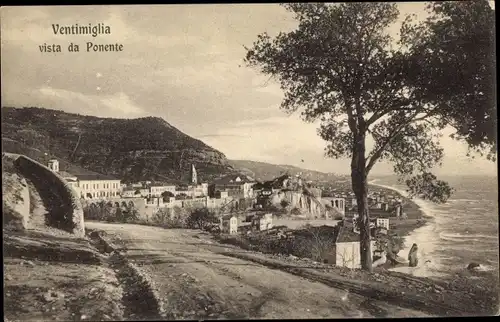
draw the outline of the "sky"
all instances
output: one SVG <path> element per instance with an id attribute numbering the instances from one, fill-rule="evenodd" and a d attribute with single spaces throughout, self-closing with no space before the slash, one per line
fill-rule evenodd
<path id="1" fill-rule="evenodd" d="M 293 30 L 297 23 L 288 12 L 276 4 L 206 4 L 202 5 L 12 7 L 1 7 L 1 88 L 2 106 L 36 106 L 104 117 L 133 118 L 147 116 L 161 117 L 185 133 L 201 140 L 222 152 L 230 159 L 242 159 L 299 166 L 304 168 L 344 174 L 349 172 L 349 160 L 324 158 L 324 150 L 326 144 L 317 134 L 317 124 L 304 123 L 297 115 L 287 115 L 278 108 L 284 95 L 279 86 L 257 71 L 244 65 L 245 46 L 249 47 L 260 33 L 267 32 L 272 36 L 281 31 Z M 473 160 L 466 157 L 467 146 L 444 136 L 442 141 L 445 151 L 443 166 L 435 172 L 442 175 L 483 174 L 496 174 L 496 164 L 481 158 Z M 66 26 L 90 24 L 110 26 L 111 33 L 93 37 L 89 35 L 54 35 L 52 23 Z M 85 42 L 100 44 L 123 44 L 123 52 L 86 52 Z M 398 4 L 401 14 L 413 13 L 425 18 L 424 3 L 405 3 Z M 378 163 L 371 174 L 377 175 L 390 174 L 393 168 L 388 163 Z M 62 53 L 41 52 L 39 46 L 45 44 L 61 44 Z M 70 43 L 80 44 L 80 52 L 68 52 L 67 48 Z M 394 28 L 389 31 L 396 36 L 398 30 Z"/>

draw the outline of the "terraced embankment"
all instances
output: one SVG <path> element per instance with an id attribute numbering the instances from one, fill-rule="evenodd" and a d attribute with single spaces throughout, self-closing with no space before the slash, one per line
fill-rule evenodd
<path id="1" fill-rule="evenodd" d="M 29 230 L 25 231 L 4 233 L 4 318 L 8 321 L 40 321 L 121 320 L 123 316 L 122 295 L 122 287 L 116 278 L 113 269 L 107 265 L 107 260 L 86 239 L 78 238 L 68 233 L 54 230 L 47 230 L 43 232 Z"/>

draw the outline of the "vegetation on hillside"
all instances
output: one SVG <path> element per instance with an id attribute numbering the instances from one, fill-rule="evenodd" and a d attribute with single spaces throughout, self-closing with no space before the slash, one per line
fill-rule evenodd
<path id="1" fill-rule="evenodd" d="M 115 176 L 125 181 L 152 180 L 173 180 L 184 181 L 188 179 L 191 164 L 195 164 L 200 178 L 205 180 L 233 171 L 222 153 L 183 133 L 162 119 L 155 117 L 149 117 L 134 119 L 105 118 L 67 113 L 62 111 L 31 107 L 22 108 L 2 107 L 2 142 L 11 142 L 10 146 L 4 147 L 4 151 L 22 153 L 26 150 L 37 149 L 40 156 L 51 155 L 89 170 Z"/>

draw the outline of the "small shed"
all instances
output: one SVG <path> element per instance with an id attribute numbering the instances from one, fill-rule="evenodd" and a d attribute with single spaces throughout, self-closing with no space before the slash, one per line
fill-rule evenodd
<path id="1" fill-rule="evenodd" d="M 351 227 L 337 226 L 334 237 L 335 239 L 334 245 L 327 258 L 328 262 L 337 266 L 352 268 L 360 268 L 361 263 L 360 254 L 360 244 L 359 240 L 360 236 L 354 232 Z M 371 246 L 372 252 L 375 248 L 375 241 L 371 240 Z M 371 257 L 373 259 L 373 253 Z"/>
<path id="2" fill-rule="evenodd" d="M 224 233 L 233 234 L 237 234 L 238 230 L 238 220 L 236 216 L 234 215 L 229 214 L 222 217 L 221 218 L 221 231 Z"/>

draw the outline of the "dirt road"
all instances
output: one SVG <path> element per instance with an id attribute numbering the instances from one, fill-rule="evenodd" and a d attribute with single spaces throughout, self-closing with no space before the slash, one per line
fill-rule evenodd
<path id="1" fill-rule="evenodd" d="M 159 314 L 168 319 L 198 318 L 331 318 L 354 317 L 408 317 L 427 316 L 424 313 L 399 307 L 334 288 L 278 270 L 269 268 L 255 263 L 215 253 L 207 242 L 196 237 L 196 232 L 187 230 L 169 230 L 139 225 L 86 222 L 86 229 L 106 231 L 108 239 L 121 249 L 126 260 L 134 264 L 140 271 L 151 279 L 157 289 L 156 294 L 166 311 Z"/>

